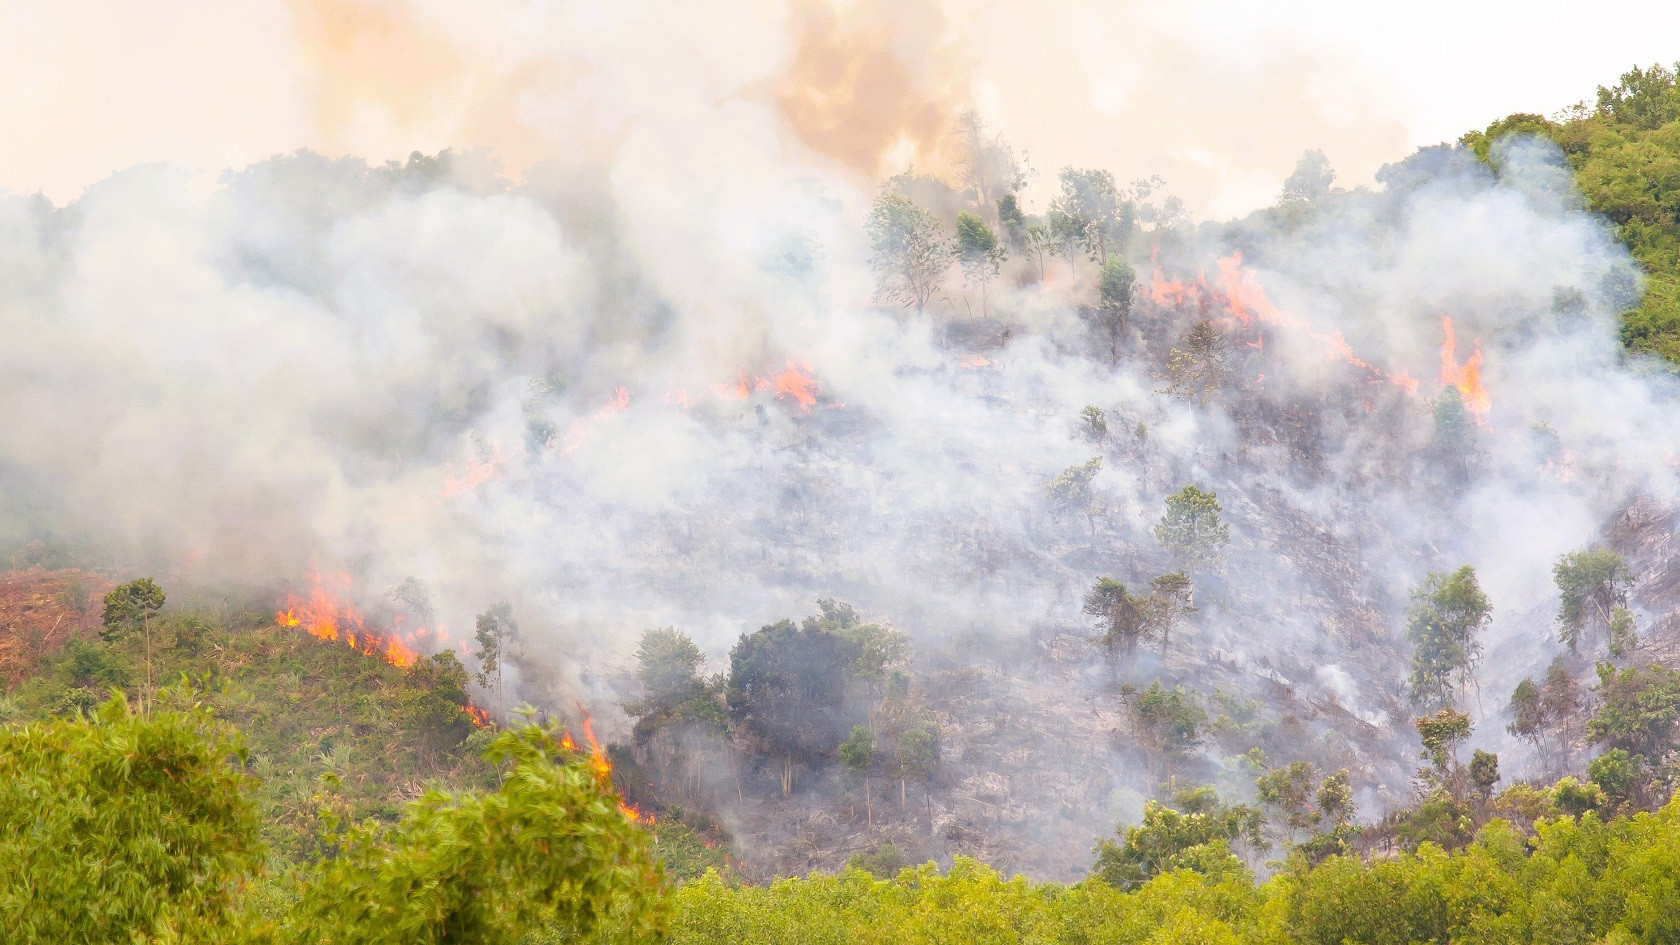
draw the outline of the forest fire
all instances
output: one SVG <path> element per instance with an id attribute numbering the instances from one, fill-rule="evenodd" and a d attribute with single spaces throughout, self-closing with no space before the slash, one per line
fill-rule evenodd
<path id="1" fill-rule="evenodd" d="M 1340 331 L 1325 332 L 1309 325 L 1275 307 L 1255 278 L 1253 271 L 1243 266 L 1241 253 L 1234 253 L 1217 261 L 1228 313 L 1245 328 L 1257 322 L 1269 326 L 1287 328 L 1305 335 L 1323 345 L 1328 358 L 1336 358 L 1371 375 L 1374 380 L 1385 380 L 1401 387 L 1411 397 L 1417 393 L 1419 382 L 1404 371 L 1393 372 L 1385 371 L 1357 355 Z"/>
<path id="2" fill-rule="evenodd" d="M 451 471 L 446 474 L 445 484 L 440 493 L 439 499 L 446 500 L 458 497 L 499 476 L 503 465 L 504 459 L 500 444 L 494 444 L 490 457 L 470 462 L 466 471 L 462 476 L 458 477 Z"/>
<path id="3" fill-rule="evenodd" d="M 418 659 L 417 653 L 399 638 L 367 627 L 362 613 L 353 605 L 341 599 L 349 584 L 349 577 L 341 574 L 334 582 L 340 586 L 337 594 L 329 590 L 318 571 L 309 575 L 313 586 L 309 595 L 304 598 L 288 591 L 284 610 L 277 611 L 275 618 L 278 626 L 301 629 L 320 640 L 343 642 L 352 649 L 365 654 L 382 658 L 391 665 L 404 668 L 414 665 Z"/>
<path id="4" fill-rule="evenodd" d="M 1483 359 L 1479 338 L 1473 342 L 1473 352 L 1462 366 L 1457 363 L 1455 331 L 1450 317 L 1442 316 L 1444 340 L 1440 350 L 1441 358 L 1441 385 L 1455 387 L 1461 396 L 1466 408 L 1479 419 L 1485 416 L 1491 408 L 1491 401 L 1481 383 L 1481 370 Z"/>
<path id="5" fill-rule="evenodd" d="M 817 402 L 818 387 L 810 372 L 810 365 L 790 359 L 786 362 L 786 369 L 774 376 L 751 375 L 741 370 L 732 382 L 713 384 L 713 391 L 723 399 L 746 400 L 756 391 L 768 391 L 778 400 L 792 400 L 798 404 L 802 412 L 810 412 Z"/>
<path id="6" fill-rule="evenodd" d="M 491 724 L 491 716 L 487 711 L 472 705 L 461 705 L 462 712 L 467 715 L 476 728 L 488 728 Z"/>

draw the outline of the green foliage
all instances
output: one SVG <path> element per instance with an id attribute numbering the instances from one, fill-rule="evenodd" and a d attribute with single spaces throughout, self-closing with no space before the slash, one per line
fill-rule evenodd
<path id="1" fill-rule="evenodd" d="M 1193 694 L 1179 685 L 1167 690 L 1156 680 L 1149 688 L 1140 692 L 1129 685 L 1121 689 L 1130 724 L 1138 740 L 1149 750 L 1156 761 L 1156 777 L 1159 782 L 1170 780 L 1173 761 L 1201 743 L 1209 723 L 1208 715 Z"/>
<path id="2" fill-rule="evenodd" d="M 509 650 L 518 637 L 518 628 L 513 616 L 511 604 L 501 603 L 478 615 L 475 621 L 475 639 L 479 648 L 474 654 L 480 665 L 479 684 L 488 686 L 493 682 L 498 698 L 498 711 L 505 715 L 505 708 L 502 704 L 504 687 L 503 663 L 510 655 Z"/>
<path id="3" fill-rule="evenodd" d="M 1608 218 L 1648 275 L 1642 297 L 1627 286 L 1621 338 L 1629 349 L 1680 361 L 1680 85 L 1673 70 L 1656 65 L 1629 70 L 1613 88 L 1599 88 L 1595 108 L 1580 107 L 1550 120 L 1535 115 L 1513 114 L 1461 139 L 1482 161 L 1496 162 L 1498 140 L 1513 135 L 1540 135 L 1552 139 L 1563 150 L 1575 172 L 1575 183 L 1590 209 Z"/>
<path id="4" fill-rule="evenodd" d="M 1595 630 L 1604 634 L 1609 641 L 1617 618 L 1616 611 L 1625 607 L 1632 577 L 1625 560 L 1619 553 L 1605 549 L 1588 549 L 1561 556 L 1552 570 L 1560 595 L 1558 618 L 1561 639 L 1574 651 L 1587 631 Z M 1631 623 L 1631 614 L 1626 620 Z"/>
<path id="5" fill-rule="evenodd" d="M 1406 615 L 1407 634 L 1413 646 L 1410 686 L 1414 702 L 1425 707 L 1450 706 L 1459 691 L 1468 686 L 1481 651 L 1478 634 L 1491 618 L 1491 604 L 1479 585 L 1473 568 L 1467 565 L 1450 573 L 1432 572 L 1414 593 Z"/>
<path id="6" fill-rule="evenodd" d="M 1095 312 L 1099 326 L 1106 338 L 1108 360 L 1111 365 L 1118 364 L 1120 348 L 1124 339 L 1127 322 L 1132 309 L 1136 275 L 1131 266 L 1120 256 L 1116 255 L 1107 260 L 1102 267 L 1099 285 L 1099 304 Z"/>
<path id="7" fill-rule="evenodd" d="M 825 599 L 818 602 L 822 612 L 798 625 L 785 619 L 749 635 L 743 634 L 733 649 L 726 696 L 732 733 L 753 751 L 808 763 L 823 762 L 834 754 L 854 724 L 862 722 L 863 706 L 855 696 L 859 686 L 882 681 L 888 669 L 906 657 L 908 642 L 903 633 L 878 624 L 862 623 L 851 606 Z M 784 791 L 791 787 L 784 772 Z"/>
<path id="8" fill-rule="evenodd" d="M 1587 724 L 1587 735 L 1590 742 L 1625 751 L 1640 768 L 1646 781 L 1666 776 L 1667 765 L 1676 750 L 1676 739 L 1680 732 L 1680 672 L 1658 665 L 1628 668 L 1619 671 L 1609 664 L 1599 664 L 1599 684 L 1596 689 L 1601 705 Z"/>
<path id="9" fill-rule="evenodd" d="M 1211 566 L 1222 560 L 1224 547 L 1229 541 L 1228 526 L 1220 519 L 1222 509 L 1214 492 L 1204 491 L 1193 485 L 1186 485 L 1176 493 L 1167 497 L 1165 513 L 1154 529 L 1154 535 L 1159 543 L 1186 566 Z"/>
<path id="10" fill-rule="evenodd" d="M 1101 643 L 1111 651 L 1118 649 L 1130 653 L 1147 631 L 1143 599 L 1132 595 L 1122 583 L 1109 577 L 1103 577 L 1097 581 L 1087 593 L 1082 607 L 1085 614 L 1098 618 L 1102 632 Z"/>
<path id="11" fill-rule="evenodd" d="M 699 682 L 698 671 L 704 660 L 704 654 L 689 636 L 673 627 L 646 630 L 641 636 L 636 653 L 638 679 L 643 686 L 646 702 L 659 706 L 677 704 L 691 698 Z"/>
<path id="12" fill-rule="evenodd" d="M 1091 442 L 1100 444 L 1106 440 L 1108 435 L 1108 427 L 1105 413 L 1101 407 L 1094 405 L 1087 405 L 1080 411 L 1080 425 L 1085 438 Z"/>
<path id="13" fill-rule="evenodd" d="M 1092 874 L 1111 886 L 1128 890 L 1137 889 L 1157 876 L 1177 870 L 1189 870 L 1214 878 L 1243 874 L 1243 866 L 1231 853 L 1233 844 L 1259 845 L 1261 815 L 1251 807 L 1224 804 L 1210 788 L 1199 788 L 1179 793 L 1175 799 L 1177 809 L 1151 801 L 1146 804 L 1142 823 L 1118 831 L 1119 842 L 1104 840 L 1099 843 Z"/>
<path id="14" fill-rule="evenodd" d="M 122 639 L 127 635 L 142 630 L 143 626 L 165 603 L 166 594 L 151 578 L 141 578 L 113 588 L 104 598 L 101 637 L 109 642 Z"/>
<path id="15" fill-rule="evenodd" d="M 854 727 L 848 737 L 838 748 L 838 756 L 842 764 L 851 770 L 860 774 L 869 770 L 875 760 L 874 738 L 867 726 L 860 725 Z"/>
<path id="16" fill-rule="evenodd" d="M 866 232 L 871 248 L 870 265 L 876 276 L 876 301 L 914 308 L 919 316 L 940 286 L 945 272 L 954 258 L 955 250 L 932 214 L 903 195 L 884 190 L 877 199 L 866 223 Z"/>
<path id="17" fill-rule="evenodd" d="M 179 702 L 184 706 L 136 718 L 122 697 L 113 697 L 91 715 L 0 729 L 0 923 L 7 941 L 17 943 L 118 942 L 205 938 L 232 919 L 236 883 L 256 873 L 262 862 L 257 809 L 248 796 L 251 780 L 244 772 L 244 743 L 193 702 L 191 692 L 164 692 L 164 703 Z"/>
<path id="18" fill-rule="evenodd" d="M 667 919 L 665 882 L 646 835 L 623 815 L 603 771 L 587 754 L 562 748 L 550 735 L 532 727 L 499 735 L 486 756 L 508 767 L 500 789 L 491 794 L 426 792 L 395 825 L 361 824 L 327 838 L 335 854 L 307 874 L 299 903 L 282 927 L 282 940 L 299 944 L 346 940 L 363 945 L 419 945 L 464 942 L 513 945 L 542 930 L 571 942 L 604 930 L 617 942 L 653 942 L 661 940 Z"/>

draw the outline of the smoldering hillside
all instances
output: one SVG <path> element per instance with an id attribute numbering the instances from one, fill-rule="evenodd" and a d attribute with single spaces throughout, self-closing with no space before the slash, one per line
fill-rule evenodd
<path id="1" fill-rule="evenodd" d="M 967 851 L 1048 876 L 1082 869 L 1091 838 L 1136 812 L 1156 784 L 1119 701 L 1121 684 L 1185 684 L 1227 725 L 1183 774 L 1235 785 L 1243 746 L 1354 770 L 1368 816 L 1398 802 L 1414 764 L 1400 614 L 1425 573 L 1474 564 L 1493 600 L 1476 739 L 1503 747 L 1503 697 L 1553 656 L 1551 562 L 1592 542 L 1629 505 L 1673 500 L 1673 382 L 1619 350 L 1615 315 L 1638 294 L 1638 272 L 1599 221 L 1581 211 L 1558 159 L 1538 143 L 1508 142 L 1491 169 L 1461 149 L 1427 149 L 1385 170 L 1376 190 L 1324 191 L 1229 224 L 1188 225 L 1155 193 L 1115 247 L 1139 272 L 1134 315 L 1116 340 L 1092 327 L 1098 271 L 1078 247 L 1014 254 L 984 289 L 953 267 L 924 313 L 874 302 L 864 227 L 872 192 L 776 148 L 772 130 L 739 116 L 710 134 L 702 173 L 677 174 L 657 141 L 631 141 L 609 166 L 542 165 L 512 183 L 483 155 L 445 155 L 378 167 L 301 152 L 230 173 L 210 188 L 166 166 L 129 169 L 61 208 L 27 196 L 0 201 L 0 315 L 7 327 L 0 450 L 9 538 L 193 582 L 303 585 L 310 570 L 348 574 L 355 597 L 375 602 L 411 577 L 423 584 L 446 637 L 464 648 L 475 612 L 509 599 L 523 631 L 517 698 L 609 716 L 638 695 L 625 669 L 640 630 L 672 624 L 695 636 L 720 669 L 737 634 L 836 598 L 910 635 L 910 679 L 940 724 L 942 772 L 898 826 L 928 853 Z M 1140 586 L 1176 565 L 1152 534 L 1166 497 L 1188 484 L 1216 492 L 1232 537 L 1223 565 L 1196 574 L 1195 612 L 1170 645 L 1107 658 L 1081 602 L 1098 577 Z M 814 769 L 800 795 L 740 784 L 722 747 L 694 789 L 768 869 L 830 864 L 863 842 L 839 775 Z M 950 227 L 959 208 L 996 215 L 974 192 L 907 175 L 886 186 L 916 196 Z M 1213 353 L 1188 383 L 1175 368 L 1198 321 L 1218 329 Z M 1054 487 L 1059 476 L 1100 456 L 1100 467 L 1074 502 Z M 1642 628 L 1668 618 L 1648 603 Z"/>

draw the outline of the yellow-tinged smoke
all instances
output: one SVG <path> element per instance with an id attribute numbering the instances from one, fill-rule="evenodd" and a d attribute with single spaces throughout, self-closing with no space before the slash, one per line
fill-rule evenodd
<path id="1" fill-rule="evenodd" d="M 978 0 L 727 0 L 706 4 L 648 0 L 611 4 L 496 0 L 468 5 L 421 0 L 258 0 L 232 5 L 189 0 L 139 14 L 111 0 L 11 4 L 0 16 L 0 122 L 15 145 L 0 153 L 0 187 L 66 200 L 116 169 L 157 159 L 211 172 L 301 147 L 380 160 L 448 147 L 489 149 L 515 175 L 544 160 L 607 161 L 629 131 L 680 127 L 695 115 L 735 102 L 769 111 L 793 155 L 845 170 L 867 185 L 906 168 L 942 170 L 953 116 L 975 108 L 1034 160 L 1041 197 L 1062 165 L 1109 167 L 1123 180 L 1157 173 L 1198 212 L 1228 212 L 1267 202 L 1304 149 L 1321 147 L 1346 177 L 1357 179 L 1404 152 L 1407 133 L 1374 79 L 1352 63 L 1282 34 L 1211 40 L 1200 25 L 1159 0 L 1080 0 L 1050 5 L 1000 4 Z"/>

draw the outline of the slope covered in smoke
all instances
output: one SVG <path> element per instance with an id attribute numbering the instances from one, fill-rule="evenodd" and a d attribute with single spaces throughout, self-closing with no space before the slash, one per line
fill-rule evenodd
<path id="1" fill-rule="evenodd" d="M 1395 802 L 1413 767 L 1400 621 L 1409 591 L 1430 572 L 1474 564 L 1495 605 L 1481 680 L 1490 722 L 1504 692 L 1550 657 L 1551 566 L 1637 498 L 1672 500 L 1672 382 L 1623 354 L 1615 318 L 1637 299 L 1640 271 L 1581 201 L 1555 148 L 1524 138 L 1497 143 L 1491 167 L 1463 148 L 1429 148 L 1383 171 L 1378 190 L 1304 189 L 1273 210 L 1227 225 L 1189 226 L 1161 196 L 1143 197 L 1116 244 L 1141 275 L 1133 319 L 1116 341 L 1093 328 L 1099 274 L 1077 245 L 1012 258 L 988 287 L 948 273 L 924 314 L 873 304 L 864 221 L 872 197 L 828 164 L 785 145 L 776 112 L 735 102 L 672 136 L 630 132 L 601 163 L 540 165 L 512 183 L 483 154 L 447 154 L 381 167 L 298 152 L 234 172 L 207 190 L 167 166 L 125 170 L 63 208 L 20 196 L 0 201 L 0 316 L 9 337 L 0 403 L 7 531 L 19 544 L 38 536 L 201 581 L 302 582 L 309 569 L 348 573 L 352 596 L 373 602 L 416 577 L 459 649 L 478 610 L 511 599 L 526 631 L 520 698 L 609 706 L 629 696 L 609 672 L 647 626 L 678 625 L 720 657 L 737 633 L 835 596 L 910 634 L 959 750 L 946 821 L 968 818 L 957 797 L 1032 808 L 1076 781 L 1089 801 L 1024 830 L 1025 862 L 1065 871 L 1084 851 L 1063 841 L 1101 832 L 1154 788 L 1113 707 L 1117 683 L 1162 678 L 1259 704 L 1279 727 L 1271 749 L 1355 766 L 1370 810 Z M 1081 605 L 1087 588 L 1106 575 L 1138 588 L 1176 565 L 1152 533 L 1166 497 L 1188 484 L 1218 493 L 1233 539 L 1224 566 L 1195 572 L 1197 612 L 1171 650 L 1105 669 Z M 963 728 L 999 705 L 959 683 L 986 639 L 996 676 L 1034 722 L 999 740 Z M 998 197 L 907 174 L 888 186 L 934 209 L 947 229 L 964 209 L 998 221 Z M 1102 457 L 1076 502 L 1052 487 L 1067 470 Z M 1179 370 L 1197 324 L 1210 326 L 1193 384 Z M 1106 424 L 1100 436 L 1079 415 L 1089 404 Z"/>

